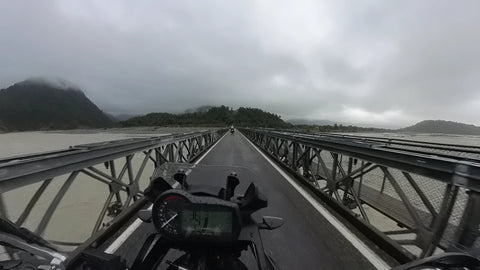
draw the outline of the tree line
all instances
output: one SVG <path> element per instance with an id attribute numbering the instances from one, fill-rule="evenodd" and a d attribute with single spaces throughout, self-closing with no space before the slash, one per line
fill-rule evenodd
<path id="1" fill-rule="evenodd" d="M 271 113 L 255 108 L 240 107 L 236 110 L 223 105 L 218 107 L 212 107 L 205 111 L 190 112 L 181 114 L 163 113 L 150 113 L 146 115 L 136 117 L 120 122 L 120 125 L 125 127 L 138 126 L 224 126 L 231 125 L 247 127 L 285 128 L 291 128 L 293 125 L 282 120 L 280 116 L 275 114 Z"/>

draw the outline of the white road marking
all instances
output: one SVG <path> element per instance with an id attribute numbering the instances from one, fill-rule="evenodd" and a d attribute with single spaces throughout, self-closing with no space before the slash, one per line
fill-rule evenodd
<path id="1" fill-rule="evenodd" d="M 391 267 L 374 252 L 354 234 L 346 227 L 324 207 L 314 198 L 307 192 L 292 178 L 288 175 L 273 161 L 267 156 L 255 145 L 242 134 L 243 137 L 266 159 L 288 182 L 328 221 L 333 226 L 360 252 L 371 264 L 378 269 L 391 269 Z"/>
<path id="2" fill-rule="evenodd" d="M 125 230 L 122 233 L 105 251 L 105 253 L 112 254 L 114 254 L 123 244 L 133 232 L 137 230 L 139 226 L 144 222 L 138 218 Z M 228 133 L 225 133 L 220 139 L 201 156 L 194 164 L 198 164 L 225 136 Z M 171 186 L 175 188 L 180 184 L 177 182 Z M 153 205 L 151 205 L 147 210 L 151 210 Z"/>
<path id="3" fill-rule="evenodd" d="M 206 157 L 206 156 L 219 142 L 229 133 L 227 132 L 209 149 L 193 164 L 197 164 Z"/>
<path id="4" fill-rule="evenodd" d="M 141 225 L 143 221 L 137 218 L 126 230 L 122 232 L 122 233 L 105 251 L 105 253 L 112 254 L 114 254 L 118 249 L 135 230 Z M 151 206 L 147 209 L 151 210 L 153 206 Z"/>

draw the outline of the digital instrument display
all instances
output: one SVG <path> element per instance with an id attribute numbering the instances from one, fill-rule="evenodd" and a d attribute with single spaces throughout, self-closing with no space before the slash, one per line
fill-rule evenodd
<path id="1" fill-rule="evenodd" d="M 237 209 L 234 203 L 225 201 L 215 198 L 193 196 L 184 191 L 178 190 L 172 190 L 166 192 L 155 201 L 152 210 L 152 220 L 155 227 L 162 235 L 168 239 L 187 242 L 198 242 L 200 241 L 213 243 L 214 242 L 218 243 L 230 241 L 238 236 L 241 224 Z"/>
<path id="2" fill-rule="evenodd" d="M 190 207 L 181 211 L 181 230 L 185 232 L 185 237 L 202 235 L 203 236 L 211 235 L 218 236 L 232 233 L 232 211 L 227 211 L 215 209 L 207 209 L 210 207 L 204 207 L 200 208 L 194 207 Z"/>

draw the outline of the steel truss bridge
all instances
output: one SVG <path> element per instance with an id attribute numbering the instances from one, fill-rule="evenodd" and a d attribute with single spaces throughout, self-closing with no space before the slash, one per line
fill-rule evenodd
<path id="1" fill-rule="evenodd" d="M 342 135 L 312 135 L 244 129 L 247 137 L 301 181 L 306 187 L 359 228 L 378 245 L 400 261 L 406 261 L 410 258 L 431 256 L 438 248 L 445 250 L 459 250 L 476 254 L 480 243 L 476 241 L 479 231 L 480 215 L 475 214 L 480 212 L 480 148 L 474 147 L 393 139 L 388 139 Z M 370 216 L 378 216 L 378 212 L 395 222 L 397 226 L 387 226 L 378 223 Z"/>
<path id="2" fill-rule="evenodd" d="M 107 191 L 104 205 L 100 210 L 91 232 L 92 236 L 101 229 L 106 218 L 122 216 L 126 213 L 131 213 L 145 202 L 138 199 L 142 197 L 141 183 L 149 179 L 154 168 L 165 162 L 192 162 L 224 134 L 226 130 L 216 130 L 185 134 L 180 134 L 146 138 L 138 138 L 73 146 L 66 150 L 0 159 L 0 190 L 2 194 L 36 184 L 37 188 L 24 208 L 13 222 L 19 226 L 24 225 L 49 185 L 58 177 L 61 183 L 58 190 L 32 231 L 39 235 L 43 235 L 62 199 L 70 190 L 75 180 L 92 181 L 102 184 Z M 53 239 L 47 239 L 51 242 L 60 246 L 78 246 L 82 243 L 69 242 Z M 4 200 L 1 200 L 0 214 L 4 217 L 11 218 L 7 213 Z M 112 231 L 116 226 L 109 226 L 108 230 Z M 145 169 L 150 166 L 150 170 Z"/>
<path id="3" fill-rule="evenodd" d="M 305 134 L 267 130 L 240 129 L 244 136 L 297 179 L 301 186 L 342 220 L 400 264 L 444 251 L 459 251 L 477 255 L 480 244 L 477 240 L 480 222 L 480 147 L 475 147 L 436 143 L 335 134 Z M 100 246 L 125 226 L 146 203 L 142 192 L 148 183 L 154 168 L 166 162 L 193 162 L 225 134 L 225 128 L 199 132 L 105 142 L 74 146 L 64 150 L 0 159 L 0 215 L 19 226 L 24 226 L 57 246 L 59 250 L 67 253 L 69 260 L 76 259 L 84 248 Z M 63 215 L 56 215 L 69 193 L 81 192 L 75 182 L 91 181 L 104 192 L 104 202 L 95 214 L 95 219 L 85 223 L 89 230 L 83 241 L 74 241 L 49 237 L 49 229 L 57 230 L 55 217 L 65 219 Z M 15 211 L 8 210 L 9 196 L 26 196 L 24 205 Z M 6 252 L 13 257 L 14 250 L 7 247 Z M 70 213 L 74 220 L 76 213 Z"/>

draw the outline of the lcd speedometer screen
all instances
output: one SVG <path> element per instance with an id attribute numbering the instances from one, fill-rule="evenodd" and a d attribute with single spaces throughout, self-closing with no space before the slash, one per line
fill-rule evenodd
<path id="1" fill-rule="evenodd" d="M 184 209 L 182 212 L 182 216 L 181 220 L 182 226 L 182 230 L 184 230 L 187 236 L 190 235 L 221 235 L 228 234 L 232 233 L 232 212 L 228 211 L 191 209 Z"/>

